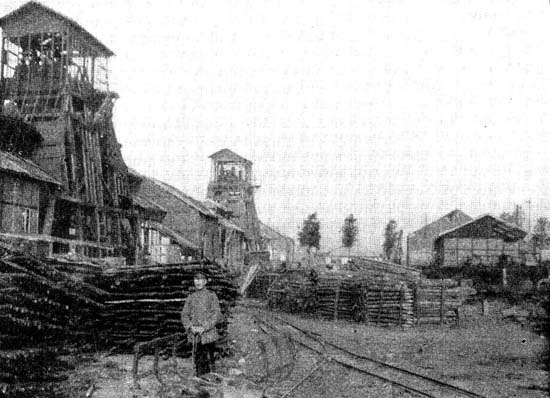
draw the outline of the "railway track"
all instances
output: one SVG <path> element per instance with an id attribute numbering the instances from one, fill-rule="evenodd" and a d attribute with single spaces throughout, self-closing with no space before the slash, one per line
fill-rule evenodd
<path id="1" fill-rule="evenodd" d="M 290 396 L 292 391 L 297 388 L 308 378 L 316 372 L 322 371 L 322 365 L 326 363 L 333 363 L 343 367 L 352 372 L 375 379 L 381 382 L 388 383 L 395 388 L 407 393 L 412 396 L 435 398 L 460 397 L 484 398 L 484 396 L 426 375 L 386 363 L 371 357 L 355 353 L 329 341 L 317 334 L 296 325 L 286 319 L 260 307 L 246 305 L 258 323 L 273 334 L 291 336 L 296 344 L 317 355 L 319 359 L 310 371 L 288 391 L 281 396 L 284 397 Z"/>

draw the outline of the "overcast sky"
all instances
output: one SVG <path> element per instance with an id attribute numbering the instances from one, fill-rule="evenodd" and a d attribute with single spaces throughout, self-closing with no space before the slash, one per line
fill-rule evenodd
<path id="1" fill-rule="evenodd" d="M 127 164 L 141 172 L 163 180 L 202 200 L 205 196 L 210 167 L 208 156 L 226 146 L 252 161 L 259 188 L 255 201 L 261 219 L 294 238 L 302 219 L 316 210 L 322 223 L 323 249 L 340 246 L 339 230 L 349 212 L 359 218 L 360 247 L 379 250 L 385 223 L 393 217 L 407 234 L 457 207 L 473 216 L 512 210 L 513 204 L 532 199 L 532 218 L 550 214 L 550 3 L 546 0 L 322 1 L 197 0 L 179 1 L 43 0 L 45 4 L 78 21 L 117 54 L 111 63 L 111 87 L 121 95 L 115 107 L 115 126 Z M 3 15 L 25 2 L 4 0 L 0 6 Z"/>

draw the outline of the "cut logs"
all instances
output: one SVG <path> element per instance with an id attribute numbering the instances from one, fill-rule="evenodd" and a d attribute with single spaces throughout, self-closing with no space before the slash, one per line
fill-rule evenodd
<path id="1" fill-rule="evenodd" d="M 122 349 L 130 349 L 134 344 L 184 331 L 179 318 L 186 298 L 193 290 L 193 276 L 198 271 L 204 272 L 208 280 L 207 288 L 217 294 L 224 319 L 228 317 L 230 308 L 235 305 L 238 293 L 237 286 L 232 275 L 214 263 L 194 263 L 174 264 L 159 266 L 138 266 L 109 269 L 104 272 L 99 287 L 110 292 L 110 297 L 102 314 L 102 330 L 100 334 L 101 340 L 110 346 L 115 345 Z M 224 346 L 227 333 L 227 322 L 223 321 L 217 326 L 222 338 L 219 345 Z"/>
<path id="2" fill-rule="evenodd" d="M 92 285 L 79 280 L 68 274 L 58 270 L 51 264 L 21 253 L 13 252 L 0 258 L 0 306 L 1 310 L 0 333 L 3 337 L 0 341 L 0 349 L 10 349 L 33 346 L 39 343 L 49 343 L 87 340 L 92 341 L 96 330 L 99 313 L 103 307 L 103 300 L 108 297 L 108 293 Z"/>
<path id="3" fill-rule="evenodd" d="M 443 323 L 458 321 L 458 309 L 466 299 L 476 292 L 470 288 L 458 287 L 456 281 L 448 280 L 427 280 L 418 278 L 418 274 L 405 267 L 394 267 L 393 272 L 388 275 L 382 273 L 377 267 L 382 265 L 375 261 L 374 265 L 364 265 L 360 272 L 318 274 L 307 270 L 291 270 L 277 274 L 258 275 L 256 294 L 263 291 L 267 281 L 271 281 L 267 289 L 266 296 L 269 307 L 292 313 L 310 313 L 326 319 L 336 320 L 340 319 L 384 325 L 398 325 L 407 327 L 417 323 Z"/>

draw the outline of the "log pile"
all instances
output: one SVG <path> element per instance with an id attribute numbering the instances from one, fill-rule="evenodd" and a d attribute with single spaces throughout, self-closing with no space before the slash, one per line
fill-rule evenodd
<path id="1" fill-rule="evenodd" d="M 312 271 L 293 270 L 282 273 L 272 282 L 267 291 L 268 308 L 276 308 L 291 313 L 313 313 L 317 305 L 316 285 L 317 281 L 317 274 Z"/>
<path id="2" fill-rule="evenodd" d="M 415 301 L 415 310 L 418 323 L 437 323 L 458 322 L 459 308 L 467 298 L 476 293 L 474 289 L 467 287 L 459 287 L 456 281 L 452 280 L 444 279 L 442 280 L 424 280 L 420 281 L 416 288 Z"/>
<path id="3" fill-rule="evenodd" d="M 158 337 L 162 337 L 183 331 L 180 319 L 180 314 L 186 298 L 193 290 L 193 276 L 198 271 L 205 273 L 208 279 L 207 288 L 217 294 L 224 318 L 227 319 L 230 307 L 234 306 L 239 292 L 232 276 L 215 264 L 195 263 L 155 266 L 139 266 L 110 269 L 105 272 L 100 287 L 109 291 L 111 295 L 102 314 L 102 323 L 101 340 L 111 346 L 115 345 L 122 349 L 131 348 L 135 343 L 148 341 Z M 218 325 L 222 338 L 219 344 L 224 345 L 227 327 L 227 320 Z"/>
<path id="4" fill-rule="evenodd" d="M 268 290 L 272 283 L 279 277 L 280 273 L 272 272 L 259 272 L 251 283 L 246 291 L 246 296 L 250 298 L 267 299 L 268 294 Z"/>
<path id="5" fill-rule="evenodd" d="M 68 364 L 57 359 L 58 352 L 54 349 L 36 348 L 18 350 L 0 351 L 0 396 L 4 398 L 23 398 L 27 397 L 31 398 L 39 397 L 43 398 L 60 396 L 58 383 L 67 377 L 61 374 L 68 368 Z"/>
<path id="6" fill-rule="evenodd" d="M 370 272 L 331 273 L 312 276 L 311 272 L 303 270 L 279 273 L 268 289 L 268 307 L 292 313 L 313 313 L 322 318 L 334 320 L 340 319 L 384 325 L 397 325 L 408 327 L 416 323 L 443 323 L 458 320 L 458 309 L 468 297 L 475 294 L 475 290 L 467 287 L 458 287 L 455 280 L 429 280 L 417 278 L 413 275 L 395 274 L 389 278 L 374 269 Z"/>
<path id="7" fill-rule="evenodd" d="M 358 300 L 361 294 L 362 287 L 365 281 L 361 278 L 349 275 L 325 274 L 327 275 L 321 275 L 318 282 L 316 291 L 318 304 L 316 310 L 317 316 L 327 319 L 332 319 L 359 320 L 361 312 L 360 304 Z"/>
<path id="8" fill-rule="evenodd" d="M 360 306 L 362 310 L 362 319 L 367 322 L 383 325 L 389 325 L 412 326 L 415 320 L 413 291 L 405 284 L 385 283 L 377 283 L 367 282 L 363 287 Z"/>
<path id="9" fill-rule="evenodd" d="M 420 280 L 420 270 L 414 268 L 385 261 L 361 257 L 355 257 L 346 264 L 346 266 L 350 271 L 358 273 L 372 281 L 401 282 L 405 282 L 409 284 L 415 283 Z"/>
<path id="10" fill-rule="evenodd" d="M 57 270 L 52 265 L 27 255 L 14 253 L 0 257 L 0 349 L 9 349 L 30 346 L 40 343 L 50 343 L 62 341 L 92 341 L 103 302 L 108 293 L 92 285 L 82 282 L 68 274 Z"/>

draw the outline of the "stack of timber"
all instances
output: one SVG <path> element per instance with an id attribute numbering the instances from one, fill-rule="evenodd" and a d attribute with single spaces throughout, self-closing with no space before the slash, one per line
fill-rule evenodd
<path id="1" fill-rule="evenodd" d="M 64 377 L 60 374 L 67 369 L 68 365 L 64 362 L 57 359 L 57 354 L 56 350 L 41 348 L 4 351 L 0 351 L 0 396 L 8 398 L 15 397 L 20 398 L 27 397 L 31 398 L 40 397 L 58 397 L 58 384 Z"/>
<path id="2" fill-rule="evenodd" d="M 315 271 L 297 270 L 282 272 L 278 276 L 271 284 L 267 293 L 268 307 L 282 310 L 291 313 L 313 313 L 317 305 L 317 301 L 316 288 L 318 275 Z"/>
<path id="3" fill-rule="evenodd" d="M 267 299 L 268 295 L 268 290 L 274 281 L 279 277 L 281 273 L 273 272 L 268 272 L 260 271 L 256 276 L 249 286 L 246 291 L 246 296 L 250 298 Z"/>
<path id="4" fill-rule="evenodd" d="M 456 281 L 448 279 L 432 280 L 428 280 L 424 279 L 419 282 L 416 288 L 415 301 L 415 310 L 418 323 L 437 323 L 458 322 L 459 312 L 459 307 L 462 306 L 463 302 L 476 293 L 475 289 L 468 287 L 459 287 Z"/>
<path id="5" fill-rule="evenodd" d="M 233 276 L 216 264 L 194 262 L 190 263 L 153 266 L 138 266 L 110 269 L 105 272 L 100 286 L 111 293 L 111 297 L 102 313 L 103 323 L 101 339 L 104 343 L 124 350 L 132 347 L 135 343 L 148 341 L 155 338 L 183 332 L 180 316 L 186 298 L 194 289 L 193 276 L 198 270 L 204 273 L 208 280 L 207 288 L 217 294 L 224 319 L 217 327 L 222 337 L 220 344 L 223 348 L 226 344 L 227 322 L 230 308 L 235 305 L 238 293 L 238 289 Z"/>
<path id="6" fill-rule="evenodd" d="M 54 259 L 44 259 L 43 261 L 59 270 L 68 274 L 79 280 L 93 285 L 97 284 L 97 281 L 101 278 L 104 267 L 89 262 L 81 261 L 73 261 L 60 258 L 56 258 Z"/>
<path id="7" fill-rule="evenodd" d="M 25 254 L 4 250 L 5 254 L 0 260 L 0 349 L 9 349 L 32 346 L 41 343 L 93 341 L 94 334 L 97 329 L 99 316 L 108 293 L 90 284 L 85 283 L 70 275 L 56 269 L 52 265 Z"/>
<path id="8" fill-rule="evenodd" d="M 318 275 L 309 271 L 288 271 L 280 274 L 268 290 L 268 303 L 269 307 L 292 313 L 312 313 L 324 319 L 375 323 L 382 325 L 393 325 L 410 326 L 415 322 L 413 289 L 405 283 L 367 277 L 362 273 L 330 273 Z"/>
<path id="9" fill-rule="evenodd" d="M 361 310 L 361 321 L 383 325 L 394 325 L 409 326 L 413 325 L 415 320 L 414 309 L 414 301 L 413 290 L 404 283 L 377 283 L 373 281 L 369 281 L 363 285 L 361 294 L 359 307 Z"/>
<path id="10" fill-rule="evenodd" d="M 365 280 L 356 275 L 348 274 L 324 274 L 319 277 L 316 291 L 317 295 L 317 306 L 316 311 L 317 315 L 323 318 L 337 320 L 337 319 L 354 320 L 359 320 L 361 312 L 358 299 L 360 296 Z"/>
<path id="11" fill-rule="evenodd" d="M 346 265 L 351 271 L 359 273 L 370 280 L 393 282 L 405 282 L 409 284 L 413 284 L 419 281 L 421 277 L 421 273 L 418 269 L 385 261 L 362 257 L 354 257 Z"/>

